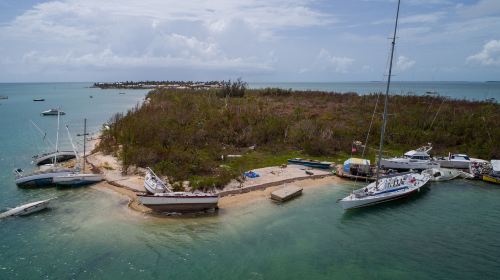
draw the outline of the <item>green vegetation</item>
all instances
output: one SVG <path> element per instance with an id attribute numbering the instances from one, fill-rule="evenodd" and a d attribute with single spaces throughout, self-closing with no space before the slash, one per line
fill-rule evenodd
<path id="1" fill-rule="evenodd" d="M 167 175 L 173 181 L 189 180 L 194 188 L 222 187 L 233 178 L 240 176 L 242 172 L 255 168 L 286 163 L 286 159 L 293 157 L 304 157 L 340 161 L 350 156 L 352 142 L 357 139 L 364 142 L 378 95 L 364 95 L 273 89 L 251 90 L 245 89 L 246 84 L 239 80 L 234 83 L 224 83 L 222 89 L 205 91 L 156 89 L 148 93 L 148 101 L 124 114 L 117 114 L 110 121 L 110 129 L 103 130 L 102 139 L 98 149 L 106 153 L 113 153 L 121 159 L 125 168 L 132 165 L 153 167 L 156 172 Z M 389 102 L 389 117 L 386 136 L 386 155 L 398 155 L 432 141 L 435 154 L 446 154 L 450 152 L 463 152 L 475 157 L 496 158 L 500 157 L 500 127 L 496 122 L 500 117 L 500 105 L 489 102 L 473 102 L 462 100 L 445 100 L 441 97 L 423 96 L 391 96 Z M 367 157 L 373 159 L 378 145 L 382 106 L 381 97 L 368 143 Z M 230 154 L 239 154 L 243 157 L 227 158 Z"/>

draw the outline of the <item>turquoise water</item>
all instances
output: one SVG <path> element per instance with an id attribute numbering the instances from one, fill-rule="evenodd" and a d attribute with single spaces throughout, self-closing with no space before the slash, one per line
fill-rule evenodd
<path id="1" fill-rule="evenodd" d="M 485 100 L 493 97 L 498 103 L 500 100 L 500 82 L 400 82 L 396 81 L 391 83 L 391 94 L 396 94 L 403 95 L 408 94 L 425 95 L 429 92 L 436 92 L 441 96 L 445 96 L 456 99 L 479 100 Z M 385 92 L 386 86 L 385 82 L 336 82 L 334 83 L 249 83 L 250 88 L 256 88 L 277 87 L 285 89 L 291 88 L 301 90 L 311 90 L 344 92 L 356 92 L 359 94 L 367 94 L 381 92 Z"/>
<path id="2" fill-rule="evenodd" d="M 10 95 L 0 106 L 1 147 L 0 152 L 0 209 L 43 198 L 57 196 L 51 209 L 26 217 L 11 218 L 0 221 L 0 279 L 294 279 L 497 279 L 500 272 L 500 187 L 482 182 L 458 180 L 452 182 L 431 184 L 428 189 L 409 199 L 345 213 L 335 201 L 349 192 L 353 186 L 350 182 L 316 188 L 290 203 L 276 205 L 266 200 L 235 209 L 222 210 L 215 216 L 182 219 L 176 218 L 158 219 L 139 214 L 127 208 L 127 200 L 109 192 L 91 188 L 27 190 L 17 189 L 10 171 L 16 167 L 29 167 L 30 156 L 39 148 L 35 142 L 40 139 L 29 125 L 27 120 L 32 119 L 53 132 L 55 128 L 55 118 L 39 117 L 39 112 L 49 107 L 61 105 L 67 113 L 62 120 L 76 131 L 81 125 L 83 117 L 88 117 L 91 130 L 95 131 L 115 112 L 125 110 L 143 99 L 145 91 L 126 91 L 126 95 L 119 95 L 117 91 L 84 88 L 88 84 L 31 84 L 27 85 L 0 85 L 0 93 Z M 41 104 L 30 101 L 35 97 L 44 97 L 47 101 Z"/>

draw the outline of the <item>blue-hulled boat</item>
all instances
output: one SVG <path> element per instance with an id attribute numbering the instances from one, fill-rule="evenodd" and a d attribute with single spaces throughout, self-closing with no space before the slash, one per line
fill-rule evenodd
<path id="1" fill-rule="evenodd" d="M 294 158 L 292 159 L 288 159 L 288 163 L 291 164 L 303 165 L 306 166 L 314 168 L 325 169 L 330 169 L 332 165 L 332 163 L 330 162 L 324 162 L 313 160 L 298 158 Z"/>

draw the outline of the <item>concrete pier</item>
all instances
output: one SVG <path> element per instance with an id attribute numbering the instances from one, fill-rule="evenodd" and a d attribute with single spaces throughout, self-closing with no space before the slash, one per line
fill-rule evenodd
<path id="1" fill-rule="evenodd" d="M 303 188 L 299 187 L 295 185 L 285 185 L 284 187 L 277 190 L 271 193 L 271 199 L 276 201 L 279 202 L 284 202 L 286 201 L 294 198 L 301 195 L 302 193 Z"/>

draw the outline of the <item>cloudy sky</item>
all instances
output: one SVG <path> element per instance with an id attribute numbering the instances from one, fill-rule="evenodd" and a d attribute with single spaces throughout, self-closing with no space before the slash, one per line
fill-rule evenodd
<path id="1" fill-rule="evenodd" d="M 0 82 L 45 81 L 101 81 L 157 79 L 208 80 L 240 77 L 249 82 L 290 82 L 367 81 L 383 79 L 387 64 L 391 30 L 395 16 L 396 0 L 216 0 L 206 1 L 182 0 L 66 0 L 52 1 L 30 0 L 0 0 Z M 483 81 L 500 79 L 500 0 L 403 0 L 395 59 L 395 79 L 436 81 L 447 80 Z"/>

